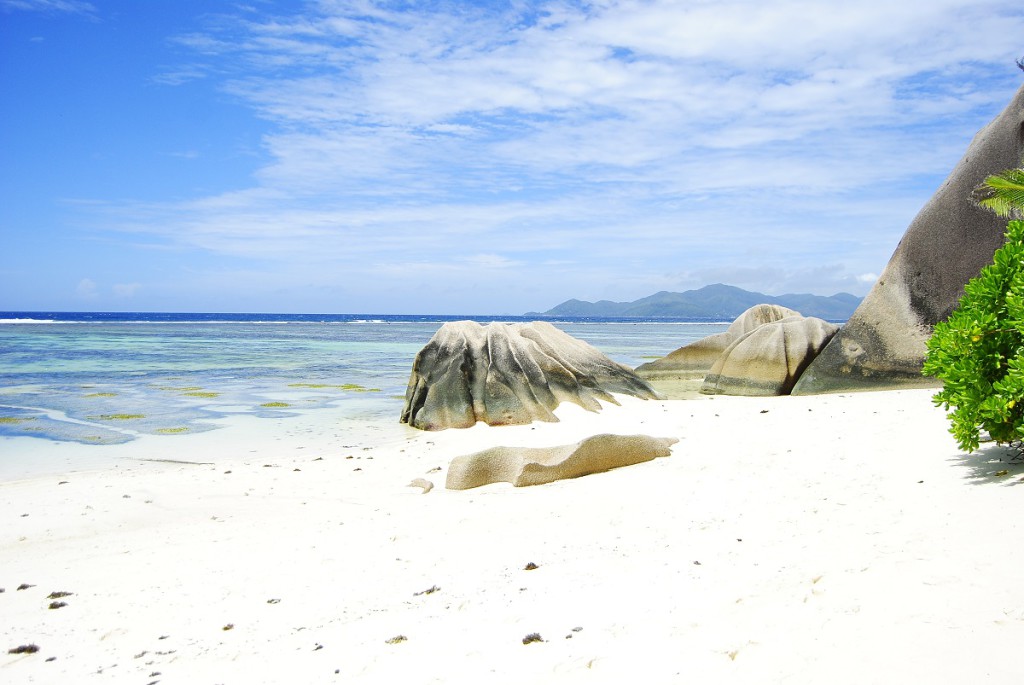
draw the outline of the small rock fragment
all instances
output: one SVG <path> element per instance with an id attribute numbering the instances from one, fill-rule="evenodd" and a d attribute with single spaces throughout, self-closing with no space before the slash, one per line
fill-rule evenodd
<path id="1" fill-rule="evenodd" d="M 17 647 L 8 650 L 8 654 L 30 654 L 35 653 L 39 651 L 39 647 L 34 644 L 29 644 L 25 645 L 21 645 Z"/>
<path id="2" fill-rule="evenodd" d="M 422 494 L 425 494 L 431 491 L 434 487 L 432 482 L 428 480 L 421 478 L 416 478 L 409 483 L 407 487 L 417 487 L 422 488 Z"/>

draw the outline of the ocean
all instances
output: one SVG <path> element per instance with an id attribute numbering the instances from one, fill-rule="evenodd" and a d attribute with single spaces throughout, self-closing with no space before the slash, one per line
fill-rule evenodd
<path id="1" fill-rule="evenodd" d="M 99 445 L 125 443 L 142 435 L 173 436 L 218 429 L 218 421 L 233 415 L 284 418 L 318 408 L 333 408 L 346 419 L 399 420 L 414 357 L 443 323 L 458 320 L 518 322 L 532 319 L 512 316 L 449 316 L 0 312 L 0 448 L 6 436 Z M 569 319 L 550 321 L 565 332 L 596 347 L 612 359 L 632 368 L 710 334 L 724 331 L 729 323 L 678 319 Z"/>

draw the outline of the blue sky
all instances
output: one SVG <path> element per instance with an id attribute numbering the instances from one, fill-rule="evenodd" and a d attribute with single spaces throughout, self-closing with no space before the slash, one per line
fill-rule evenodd
<path id="1" fill-rule="evenodd" d="M 631 300 L 663 290 L 681 291 L 720 281 L 759 292 L 867 293 L 910 221 L 961 157 L 974 134 L 1004 107 L 1024 80 L 1014 61 L 1024 55 L 1024 10 L 1018 0 L 860 0 L 854 3 L 789 0 L 515 2 L 120 0 L 0 0 L 0 310 L 208 311 L 493 314 L 545 310 L 569 298 Z"/>

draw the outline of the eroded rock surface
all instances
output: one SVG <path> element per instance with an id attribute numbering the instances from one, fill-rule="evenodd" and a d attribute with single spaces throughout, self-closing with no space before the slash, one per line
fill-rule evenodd
<path id="1" fill-rule="evenodd" d="M 557 421 L 554 411 L 561 402 L 570 401 L 592 411 L 600 410 L 599 400 L 616 403 L 612 392 L 647 399 L 656 399 L 655 391 L 628 368 L 610 359 L 594 347 L 567 334 L 545 321 L 520 324 L 493 323 L 483 326 L 471 321 L 445 323 L 416 357 L 407 390 L 401 421 L 417 428 L 428 430 L 470 427 L 480 420 L 492 425 L 526 424 L 536 420 Z"/>
<path id="2" fill-rule="evenodd" d="M 934 325 L 946 318 L 956 306 L 967 282 L 992 260 L 993 252 L 1002 245 L 1006 220 L 976 206 L 970 199 L 973 190 L 989 175 L 1020 166 L 1024 150 L 1024 86 L 1003 111 L 974 137 L 963 158 L 911 223 L 880 278 L 847 323 L 806 370 L 794 388 L 793 394 L 812 394 L 846 390 L 920 385 L 925 381 L 920 374 L 928 341 Z"/>
<path id="3" fill-rule="evenodd" d="M 755 396 L 769 396 L 789 394 L 800 375 L 839 330 L 839 326 L 814 317 L 803 317 L 798 315 L 763 324 L 733 342 L 720 356 L 704 380 L 701 391 L 706 394 L 721 394 Z"/>
<path id="4" fill-rule="evenodd" d="M 546 448 L 498 447 L 455 458 L 451 463 L 447 474 L 446 487 L 453 490 L 469 489 L 492 483 L 506 482 L 518 487 L 541 484 L 601 472 L 620 467 L 644 462 L 670 455 L 672 445 L 679 441 L 675 438 L 659 438 L 643 435 L 624 435 L 602 434 L 587 438 L 575 444 Z"/>
<path id="5" fill-rule="evenodd" d="M 662 358 L 640 366 L 635 370 L 637 375 L 645 379 L 683 379 L 702 378 L 707 375 L 726 349 L 738 340 L 762 325 L 795 316 L 800 316 L 799 312 L 777 305 L 761 304 L 750 308 L 735 319 L 726 332 L 706 337 L 676 350 Z"/>

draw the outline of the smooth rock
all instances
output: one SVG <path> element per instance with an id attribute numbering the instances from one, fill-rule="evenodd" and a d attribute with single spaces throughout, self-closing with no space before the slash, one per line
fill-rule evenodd
<path id="1" fill-rule="evenodd" d="M 701 389 L 703 394 L 722 394 L 752 396 L 788 395 L 804 370 L 839 330 L 839 326 L 814 317 L 793 316 L 781 320 L 763 324 L 735 341 L 723 352 L 706 377 Z"/>
<path id="2" fill-rule="evenodd" d="M 450 464 L 446 480 L 446 489 L 462 490 L 499 482 L 507 482 L 517 487 L 535 485 L 597 473 L 620 467 L 644 462 L 670 455 L 672 445 L 679 441 L 675 438 L 659 438 L 643 435 L 624 435 L 602 434 L 587 438 L 576 444 L 546 448 L 498 447 L 455 458 Z"/>
<path id="3" fill-rule="evenodd" d="M 958 303 L 966 283 L 991 261 L 995 250 L 1002 245 L 1007 220 L 975 205 L 971 200 L 972 191 L 989 175 L 1020 166 L 1024 151 L 1024 87 L 1020 88 L 1008 106 L 975 136 L 966 153 L 935 194 L 913 220 L 876 284 L 849 320 L 800 377 L 792 394 L 812 394 L 847 390 L 909 387 L 936 383 L 920 375 L 928 340 L 934 325 L 948 317 Z"/>
<path id="4" fill-rule="evenodd" d="M 635 369 L 636 374 L 642 378 L 650 380 L 703 378 L 709 372 L 725 350 L 736 341 L 762 325 L 795 316 L 800 316 L 799 312 L 778 305 L 760 304 L 748 309 L 735 319 L 725 332 L 707 337 L 680 348 L 660 359 L 641 365 Z"/>
<path id="5" fill-rule="evenodd" d="M 444 324 L 416 357 L 407 390 L 401 421 L 417 428 L 428 430 L 470 427 L 480 420 L 492 425 L 526 424 L 536 420 L 557 421 L 554 411 L 563 401 L 573 402 L 591 411 L 600 411 L 600 400 L 617 404 L 612 392 L 647 399 L 657 398 L 656 393 L 627 367 L 613 361 L 592 346 L 569 335 L 545 321 L 520 324 L 491 323 L 485 327 L 471 320 Z"/>

